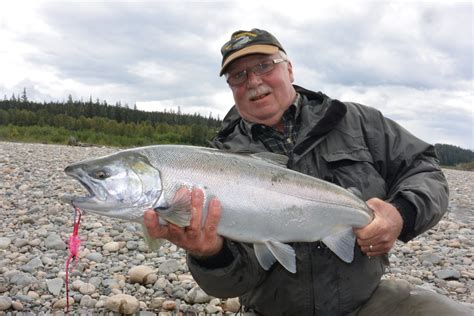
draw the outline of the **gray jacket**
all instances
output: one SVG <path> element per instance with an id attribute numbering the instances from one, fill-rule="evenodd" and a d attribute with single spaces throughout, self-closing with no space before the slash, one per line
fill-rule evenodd
<path id="1" fill-rule="evenodd" d="M 357 187 L 365 200 L 375 197 L 391 202 L 399 209 L 405 223 L 400 239 L 406 242 L 427 230 L 438 222 L 447 209 L 448 199 L 448 189 L 446 180 L 438 164 L 434 148 L 414 136 L 394 122 L 386 118 L 377 110 L 356 103 L 344 103 L 330 98 L 321 93 L 317 93 L 295 86 L 298 93 L 305 97 L 307 101 L 301 110 L 302 123 L 288 167 L 306 174 L 332 182 L 344 187 Z M 377 286 L 384 271 L 385 257 L 369 258 L 361 253 L 360 249 L 356 244 L 354 261 L 349 264 L 343 262 L 320 242 L 310 243 L 291 243 L 296 250 L 297 274 L 290 273 L 277 263 L 268 271 L 264 271 L 257 262 L 251 245 L 226 240 L 224 250 L 215 257 L 204 261 L 188 256 L 189 269 L 200 287 L 209 294 L 218 297 L 240 297 L 242 304 L 260 314 L 267 315 L 343 315 L 353 312 L 370 297 Z M 214 147 L 240 152 L 257 152 L 266 151 L 265 146 L 244 129 L 240 123 L 241 117 L 233 107 L 224 120 L 222 128 L 213 142 Z"/>

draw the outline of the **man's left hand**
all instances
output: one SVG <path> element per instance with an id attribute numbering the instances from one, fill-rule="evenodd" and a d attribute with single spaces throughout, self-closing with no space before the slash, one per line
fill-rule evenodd
<path id="1" fill-rule="evenodd" d="M 366 203 L 374 212 L 374 218 L 372 222 L 363 228 L 354 229 L 354 232 L 357 238 L 357 242 L 365 254 L 370 257 L 378 256 L 388 253 L 395 243 L 401 232 L 403 225 L 403 220 L 398 210 L 391 204 L 377 198 L 371 198 Z"/>

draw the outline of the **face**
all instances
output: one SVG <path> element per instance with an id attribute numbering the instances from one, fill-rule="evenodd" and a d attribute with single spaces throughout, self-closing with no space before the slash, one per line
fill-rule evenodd
<path id="1" fill-rule="evenodd" d="M 247 80 L 239 86 L 230 86 L 238 110 L 241 116 L 248 121 L 278 128 L 280 127 L 282 115 L 295 99 L 296 93 L 292 84 L 294 80 L 291 63 L 289 61 L 273 65 L 274 69 L 268 73 L 258 76 L 249 71 Z M 255 54 L 253 55 L 243 56 L 230 64 L 227 71 L 230 75 L 246 69 L 267 60 L 281 58 L 279 54 L 271 55 Z"/>

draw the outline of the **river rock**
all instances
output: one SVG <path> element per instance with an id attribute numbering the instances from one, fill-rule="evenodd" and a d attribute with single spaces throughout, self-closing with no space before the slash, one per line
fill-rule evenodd
<path id="1" fill-rule="evenodd" d="M 163 302 L 162 307 L 164 309 L 168 311 L 171 311 L 176 309 L 176 305 L 177 306 L 175 301 L 169 300 L 167 300 Z"/>
<path id="2" fill-rule="evenodd" d="M 11 239 L 6 237 L 0 237 L 0 250 L 3 249 L 7 249 L 11 243 Z"/>
<path id="3" fill-rule="evenodd" d="M 6 310 L 10 308 L 12 304 L 12 299 L 6 296 L 0 296 L 0 311 L 2 311 Z"/>
<path id="4" fill-rule="evenodd" d="M 209 302 L 212 298 L 206 293 L 198 286 L 194 286 L 186 295 L 184 299 L 187 303 L 191 304 L 198 303 L 198 304 L 205 303 Z"/>
<path id="5" fill-rule="evenodd" d="M 225 311 L 233 313 L 236 313 L 240 311 L 241 304 L 240 303 L 239 298 L 230 298 L 225 301 L 224 308 Z"/>
<path id="6" fill-rule="evenodd" d="M 163 262 L 159 267 L 159 272 L 162 274 L 170 274 L 175 272 L 179 270 L 180 269 L 180 265 L 178 261 L 174 259 L 170 259 Z"/>
<path id="7" fill-rule="evenodd" d="M 56 278 L 52 279 L 47 279 L 46 282 L 47 286 L 49 291 L 52 295 L 57 296 L 60 294 L 62 287 L 63 289 L 64 282 L 62 278 Z"/>
<path id="8" fill-rule="evenodd" d="M 460 272 L 457 271 L 457 270 L 450 268 L 449 269 L 445 269 L 441 270 L 435 272 L 436 277 L 440 278 L 441 279 L 459 279 L 460 277 Z"/>
<path id="9" fill-rule="evenodd" d="M 31 274 L 18 271 L 10 271 L 14 273 L 8 275 L 8 272 L 6 276 L 9 281 L 9 283 L 20 286 L 24 286 L 31 285 L 38 282 L 38 280 L 33 276 Z"/>
<path id="10" fill-rule="evenodd" d="M 103 249 L 109 252 L 115 252 L 119 251 L 121 247 L 119 242 L 112 241 L 107 243 L 103 246 Z"/>
<path id="11" fill-rule="evenodd" d="M 45 247 L 49 249 L 58 250 L 64 250 L 67 248 L 66 243 L 62 240 L 60 236 L 54 233 L 52 233 L 48 235 L 48 236 L 45 240 Z"/>
<path id="12" fill-rule="evenodd" d="M 143 265 L 139 265 L 131 268 L 128 273 L 129 277 L 130 283 L 139 283 L 144 285 L 148 284 L 152 284 L 156 282 L 158 278 L 158 277 L 152 268 L 148 266 Z"/>
<path id="13" fill-rule="evenodd" d="M 84 283 L 80 285 L 79 291 L 80 293 L 85 295 L 89 295 L 93 294 L 96 290 L 96 288 L 93 284 L 89 283 Z"/>
<path id="14" fill-rule="evenodd" d="M 139 301 L 134 297 L 130 295 L 124 294 L 118 294 L 110 297 L 106 300 L 105 307 L 112 311 L 125 314 L 133 314 L 138 312 L 140 307 Z"/>
<path id="15" fill-rule="evenodd" d="M 53 309 L 62 309 L 66 308 L 67 304 L 67 300 L 66 297 L 65 297 L 56 301 L 53 305 Z M 72 306 L 75 302 L 73 297 L 69 297 L 69 305 Z"/>

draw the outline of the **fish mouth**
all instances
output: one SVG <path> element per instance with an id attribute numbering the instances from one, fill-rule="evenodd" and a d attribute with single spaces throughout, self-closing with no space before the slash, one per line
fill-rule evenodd
<path id="1" fill-rule="evenodd" d="M 74 206 L 80 207 L 85 207 L 99 204 L 105 202 L 107 199 L 107 195 L 101 194 L 100 190 L 94 189 L 98 186 L 95 186 L 79 174 L 77 174 L 66 169 L 66 174 L 67 174 L 79 182 L 87 191 L 88 195 L 83 196 L 79 196 L 71 194 L 66 194 L 61 197 L 62 200 Z"/>

